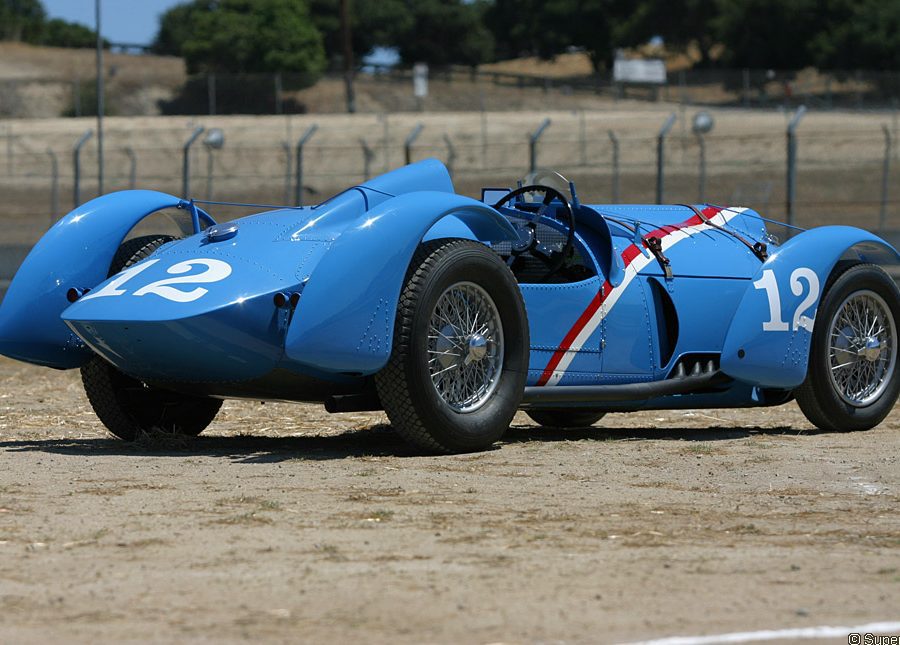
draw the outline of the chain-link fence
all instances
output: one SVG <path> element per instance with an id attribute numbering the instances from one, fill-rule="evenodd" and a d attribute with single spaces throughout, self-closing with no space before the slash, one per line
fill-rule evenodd
<path id="1" fill-rule="evenodd" d="M 643 114 L 573 112 L 553 113 L 547 128 L 533 141 L 544 117 L 540 114 L 423 116 L 323 117 L 316 120 L 317 129 L 298 152 L 298 142 L 314 120 L 307 116 L 287 127 L 288 120 L 221 120 L 207 124 L 224 128 L 225 145 L 219 150 L 205 145 L 202 135 L 186 156 L 190 165 L 185 169 L 183 147 L 192 129 L 170 124 L 155 130 L 123 128 L 114 120 L 107 131 L 105 182 L 106 191 L 138 187 L 183 194 L 186 172 L 190 196 L 206 199 L 292 205 L 299 200 L 306 204 L 318 202 L 336 191 L 412 160 L 435 156 L 448 164 L 459 191 L 478 197 L 481 186 L 513 186 L 533 165 L 555 169 L 575 179 L 584 202 L 682 203 L 703 201 L 747 205 L 775 218 L 787 217 L 787 114 L 717 111 L 720 126 L 703 137 L 690 130 L 690 112 L 682 112 L 660 148 L 659 131 L 668 113 L 656 111 Z M 849 221 L 870 229 L 894 228 L 900 207 L 900 188 L 894 189 L 899 173 L 896 122 L 888 115 L 809 117 L 796 131 L 796 185 L 793 210 L 796 224 L 806 226 Z M 4 193 L 4 237 L 23 243 L 33 242 L 47 225 L 80 202 L 97 195 L 97 142 L 89 138 L 76 158 L 74 147 L 82 132 L 22 132 L 0 128 L 0 188 Z M 409 137 L 422 124 L 420 136 Z"/>

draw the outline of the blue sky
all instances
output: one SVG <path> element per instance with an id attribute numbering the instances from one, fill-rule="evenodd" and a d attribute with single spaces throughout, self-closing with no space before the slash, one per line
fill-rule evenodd
<path id="1" fill-rule="evenodd" d="M 119 42 L 139 44 L 149 44 L 156 34 L 159 15 L 172 6 L 179 4 L 185 0 L 102 0 L 102 28 L 103 36 L 113 42 Z M 95 0 L 42 0 L 48 15 L 54 18 L 61 18 L 93 27 Z"/>

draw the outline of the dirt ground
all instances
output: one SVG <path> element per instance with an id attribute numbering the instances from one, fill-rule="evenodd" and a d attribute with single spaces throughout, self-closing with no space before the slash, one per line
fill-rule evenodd
<path id="1" fill-rule="evenodd" d="M 541 430 L 520 414 L 501 445 L 486 453 L 446 457 L 420 456 L 398 441 L 381 414 L 329 416 L 316 406 L 228 402 L 216 423 L 197 440 L 148 440 L 132 446 L 109 438 L 88 408 L 76 372 L 56 372 L 0 360 L 0 642 L 266 641 L 436 643 L 618 642 L 669 636 L 822 625 L 852 625 L 900 619 L 899 413 L 895 411 L 881 427 L 863 434 L 815 433 L 794 404 L 767 410 L 703 410 L 610 415 L 591 430 Z"/>

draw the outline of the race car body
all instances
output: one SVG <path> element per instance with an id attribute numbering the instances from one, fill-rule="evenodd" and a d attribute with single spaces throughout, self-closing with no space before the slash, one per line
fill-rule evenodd
<path id="1" fill-rule="evenodd" d="M 396 430 L 423 448 L 444 452 L 482 449 L 500 437 L 519 407 L 546 425 L 586 425 L 608 412 L 654 408 L 774 406 L 796 398 L 813 424 L 834 430 L 872 427 L 888 413 L 898 395 L 896 326 L 900 294 L 880 266 L 900 259 L 891 246 L 871 233 L 851 227 L 824 227 L 794 234 L 781 244 L 760 215 L 750 209 L 710 205 L 581 205 L 574 185 L 548 173 L 514 190 L 486 190 L 481 201 L 456 194 L 444 165 L 427 159 L 353 187 L 314 207 L 273 209 L 218 225 L 197 203 L 152 191 L 122 191 L 91 200 L 57 222 L 26 258 L 0 307 L 0 353 L 52 368 L 81 368 L 90 401 L 109 430 L 126 439 L 153 428 L 197 434 L 213 419 L 223 397 L 323 402 L 333 412 L 385 408 Z M 163 235 L 134 237 L 128 233 L 149 215 L 166 208 L 180 209 L 192 219 L 192 233 L 178 240 Z"/>

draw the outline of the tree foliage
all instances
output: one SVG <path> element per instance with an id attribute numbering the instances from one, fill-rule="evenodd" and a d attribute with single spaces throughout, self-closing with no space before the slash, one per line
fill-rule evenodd
<path id="1" fill-rule="evenodd" d="M 40 0 L 0 0 L 0 39 L 17 41 L 34 42 L 39 36 L 46 17 L 46 13 Z"/>
<path id="2" fill-rule="evenodd" d="M 37 43 L 49 46 L 71 48 L 91 48 L 96 46 L 96 32 L 83 25 L 66 21 L 61 19 L 52 19 L 44 23 Z M 104 47 L 109 47 L 109 42 L 104 38 Z"/>
<path id="3" fill-rule="evenodd" d="M 351 0 L 350 9 L 350 17 L 353 53 L 356 60 L 363 58 L 379 46 L 391 47 L 398 42 L 400 35 L 410 28 L 412 19 L 405 2 L 401 0 Z M 322 35 L 326 54 L 332 60 L 340 58 L 343 51 L 339 10 L 340 0 L 310 0 L 310 12 L 313 23 Z"/>
<path id="4" fill-rule="evenodd" d="M 495 37 L 497 58 L 536 55 L 549 58 L 574 47 L 587 51 L 597 69 L 602 69 L 610 63 L 617 48 L 639 46 L 655 36 L 662 36 L 669 51 L 685 50 L 692 45 L 700 54 L 699 65 L 783 69 L 794 69 L 810 65 L 826 69 L 895 69 L 900 67 L 900 0 L 545 0 L 493 0 L 486 13 L 486 23 Z"/>
<path id="5" fill-rule="evenodd" d="M 318 75 L 325 67 L 325 56 L 321 35 L 310 19 L 307 3 L 303 0 L 196 0 L 189 4 L 176 6 L 164 14 L 154 48 L 157 52 L 183 55 L 189 72 L 301 72 Z"/>
<path id="6" fill-rule="evenodd" d="M 209 3 L 195 2 L 189 2 L 182 4 L 176 5 L 164 12 L 159 19 L 159 27 L 155 38 L 151 46 L 151 51 L 160 55 L 183 56 L 183 45 L 191 38 L 196 14 L 209 10 Z"/>
<path id="7" fill-rule="evenodd" d="M 476 65 L 491 60 L 493 56 L 494 39 L 484 20 L 485 5 L 479 2 L 467 3 L 460 0 L 406 0 L 405 4 L 409 19 L 396 33 L 395 44 L 404 63 L 425 62 L 434 66 L 443 66 L 451 64 Z"/>
<path id="8" fill-rule="evenodd" d="M 531 55 L 549 58 L 573 48 L 584 50 L 590 57 L 596 70 L 606 68 L 613 59 L 616 49 L 644 42 L 654 34 L 651 11 L 654 2 L 646 0 L 495 0 L 486 11 L 486 20 L 497 42 L 497 58 Z"/>
<path id="9" fill-rule="evenodd" d="M 47 20 L 44 8 L 40 0 L 0 0 L 0 40 L 22 41 L 30 44 L 71 48 L 96 47 L 96 32 L 88 27 L 80 24 L 58 19 Z M 108 48 L 109 42 L 104 39 L 104 46 Z"/>

